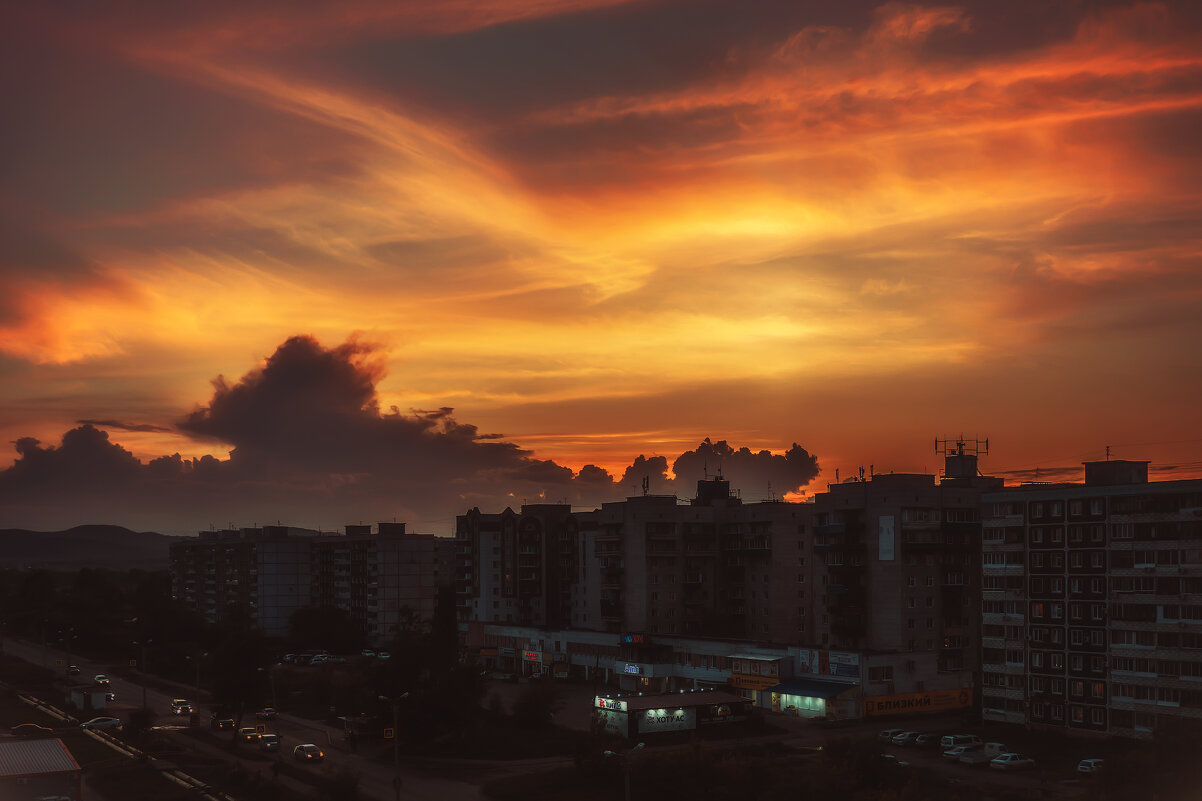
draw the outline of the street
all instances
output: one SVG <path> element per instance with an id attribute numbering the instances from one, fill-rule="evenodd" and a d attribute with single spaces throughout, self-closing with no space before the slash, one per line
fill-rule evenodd
<path id="1" fill-rule="evenodd" d="M 312 772 L 332 772 L 339 768 L 348 768 L 360 775 L 360 791 L 365 797 L 379 801 L 394 801 L 393 766 L 375 762 L 363 755 L 349 752 L 339 729 L 287 715 L 279 715 L 275 720 L 267 722 L 267 730 L 281 735 L 280 759 L 291 760 L 293 747 L 303 743 L 316 743 L 325 751 L 326 759 L 321 764 L 301 767 Z M 422 772 L 402 763 L 400 774 L 403 798 L 419 801 L 479 801 L 483 798 L 477 785 Z M 77 655 L 72 658 L 81 671 L 74 679 L 80 684 L 91 684 L 93 675 L 105 673 L 111 680 L 110 690 L 116 694 L 116 701 L 105 710 L 86 717 L 111 716 L 127 721 L 131 712 L 142 705 L 143 684 L 110 673 L 112 665 L 95 663 Z M 173 695 L 147 686 L 145 693 L 147 705 L 157 716 L 154 724 L 167 730 L 183 728 L 188 725 L 187 717 L 170 714 L 170 703 L 175 698 L 186 698 L 196 704 L 201 725 L 208 727 L 208 714 L 200 708 L 201 702 L 194 689 L 184 689 Z M 260 754 L 255 744 L 245 746 L 247 756 L 241 756 L 196 738 L 180 736 L 179 740 L 186 748 L 227 760 L 238 761 L 246 770 L 270 776 L 270 763 L 251 756 Z M 34 664 L 44 663 L 65 674 L 65 665 L 57 666 L 54 660 L 67 658 L 63 652 L 11 638 L 5 638 L 3 646 L 5 652 Z M 258 721 L 251 711 L 242 722 L 242 726 L 254 726 Z M 225 730 L 213 733 L 232 738 L 233 733 Z M 42 699 L 60 705 L 62 699 Z M 289 781 L 281 774 L 280 781 Z"/>

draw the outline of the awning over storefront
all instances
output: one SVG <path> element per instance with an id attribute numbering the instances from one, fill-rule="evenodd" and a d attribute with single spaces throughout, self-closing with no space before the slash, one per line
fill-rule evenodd
<path id="1" fill-rule="evenodd" d="M 780 683 L 768 688 L 770 692 L 785 695 L 825 699 L 834 697 L 844 692 L 855 689 L 857 685 L 844 682 L 825 681 L 816 679 L 793 679 L 788 681 Z"/>

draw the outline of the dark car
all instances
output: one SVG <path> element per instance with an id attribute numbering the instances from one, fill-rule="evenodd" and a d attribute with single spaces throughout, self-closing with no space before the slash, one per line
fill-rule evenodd
<path id="1" fill-rule="evenodd" d="M 54 733 L 52 729 L 33 723 L 25 723 L 12 727 L 11 734 L 17 737 L 37 737 L 51 735 Z"/>
<path id="2" fill-rule="evenodd" d="M 118 730 L 122 729 L 122 723 L 119 719 L 110 717 L 99 717 L 80 724 L 80 728 L 88 730 L 100 730 L 113 729 Z"/>
<path id="3" fill-rule="evenodd" d="M 321 761 L 324 757 L 324 752 L 314 743 L 297 745 L 294 749 L 293 754 L 295 760 L 303 762 L 310 762 Z"/>
<path id="4" fill-rule="evenodd" d="M 259 737 L 258 731 L 253 727 L 243 727 L 238 730 L 237 736 L 239 740 L 246 742 L 257 741 Z"/>
<path id="5" fill-rule="evenodd" d="M 933 747 L 938 745 L 940 740 L 940 735 L 936 734 L 919 734 L 914 740 L 913 745 L 920 747 Z"/>
<path id="6" fill-rule="evenodd" d="M 277 711 L 272 707 L 264 707 L 255 713 L 257 718 L 263 720 L 271 720 L 277 718 Z"/>
<path id="7" fill-rule="evenodd" d="M 81 672 L 80 668 L 74 665 L 70 665 L 67 669 L 67 675 L 79 675 Z"/>
<path id="8" fill-rule="evenodd" d="M 215 730 L 234 729 L 235 723 L 233 718 L 213 716 L 210 721 L 210 727 Z"/>

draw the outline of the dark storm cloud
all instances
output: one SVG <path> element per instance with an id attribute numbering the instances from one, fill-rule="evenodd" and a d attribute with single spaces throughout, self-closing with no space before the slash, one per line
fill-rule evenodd
<path id="1" fill-rule="evenodd" d="M 452 408 L 381 412 L 375 386 L 383 371 L 375 347 L 355 339 L 329 349 L 307 335 L 289 338 L 259 367 L 234 382 L 218 376 L 211 401 L 182 418 L 177 428 L 192 437 L 223 442 L 232 448 L 229 459 L 164 456 L 144 464 L 94 426 L 140 430 L 158 429 L 95 419 L 65 434 L 59 447 L 47 447 L 30 438 L 17 441 L 18 460 L 0 475 L 0 501 L 11 502 L 12 524 L 38 518 L 58 524 L 102 519 L 163 527 L 163 521 L 227 519 L 262 520 L 286 518 L 307 525 L 329 525 L 356 519 L 388 519 L 399 513 L 420 521 L 447 521 L 468 505 L 511 507 L 520 499 L 591 505 L 637 493 L 645 476 L 654 492 L 691 496 L 706 463 L 712 473 L 721 467 L 732 483 L 759 497 L 769 484 L 778 495 L 807 484 L 817 473 L 817 461 L 796 445 L 782 456 L 706 441 L 673 461 L 676 479 L 669 479 L 666 456 L 637 456 L 618 481 L 602 468 L 588 464 L 577 473 L 455 419 Z"/>
<path id="2" fill-rule="evenodd" d="M 151 424 L 139 423 L 132 423 L 112 420 L 81 419 L 76 421 L 77 424 L 89 426 L 104 429 L 115 429 L 136 432 L 168 432 L 173 430 L 172 428 Z"/>

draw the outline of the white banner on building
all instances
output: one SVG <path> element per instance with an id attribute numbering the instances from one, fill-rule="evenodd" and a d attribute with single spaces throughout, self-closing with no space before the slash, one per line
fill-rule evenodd
<path id="1" fill-rule="evenodd" d="M 878 557 L 880 561 L 893 561 L 895 558 L 895 552 L 894 517 L 891 515 L 883 515 L 879 517 L 879 542 Z"/>

